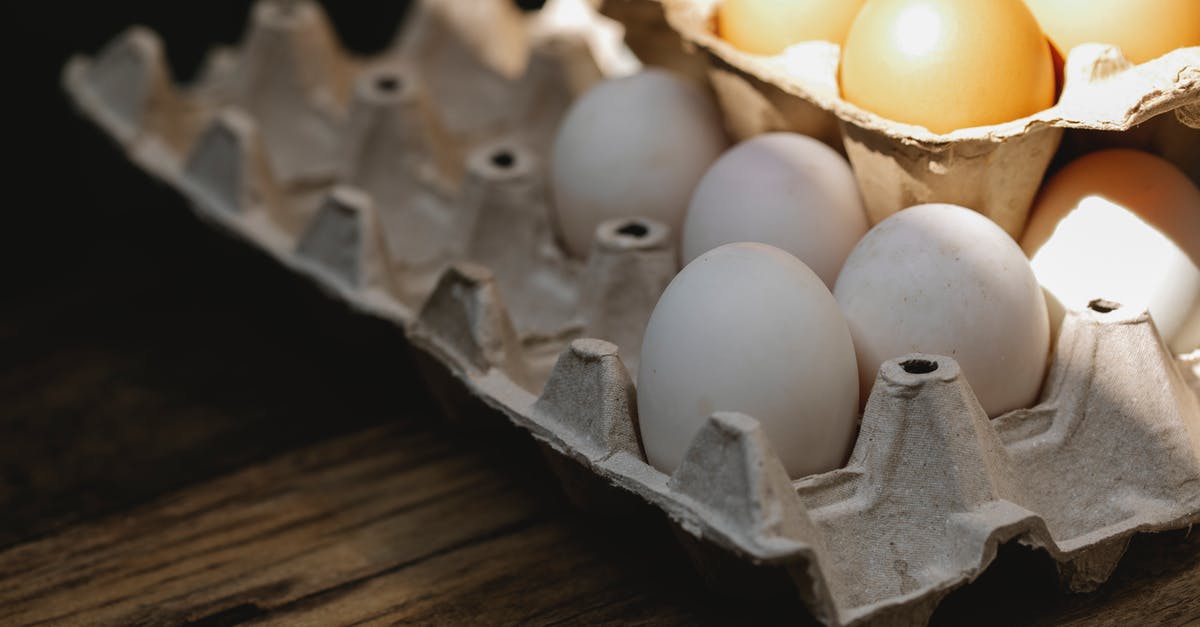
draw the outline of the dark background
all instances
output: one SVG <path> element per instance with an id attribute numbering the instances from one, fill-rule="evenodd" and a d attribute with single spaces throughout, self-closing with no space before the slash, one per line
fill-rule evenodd
<path id="1" fill-rule="evenodd" d="M 433 412 L 430 398 L 409 362 L 401 334 L 389 324 L 352 313 L 256 251 L 201 223 L 178 194 L 130 164 L 118 145 L 75 111 L 59 82 L 63 66 L 73 54 L 94 55 L 131 25 L 142 24 L 160 35 L 175 81 L 192 81 L 208 49 L 239 42 L 248 19 L 249 1 L 118 0 L 103 2 L 6 2 L 0 12 L 9 32 L 4 99 L 9 141 L 6 206 L 0 234 L 0 464 L 0 548 L 82 519 L 128 507 L 163 492 L 302 444 L 377 423 L 399 409 Z M 394 42 L 409 0 L 321 1 L 345 48 L 357 55 L 377 54 Z M 538 9 L 540 0 L 518 0 L 521 9 Z"/>
<path id="2" fill-rule="evenodd" d="M 407 360 L 402 335 L 390 325 L 353 314 L 260 254 L 199 222 L 179 195 L 131 165 L 116 144 L 76 113 L 60 85 L 61 69 L 72 54 L 93 55 L 132 24 L 144 24 L 161 35 L 176 81 L 190 81 L 209 47 L 239 41 L 251 3 L 227 1 L 179 2 L 119 1 L 6 3 L 2 11 L 10 33 L 4 100 L 10 140 L 3 236 L 0 302 L 0 548 L 50 532 L 72 522 L 111 512 L 289 448 L 378 422 L 401 411 L 432 411 L 430 401 Z M 392 40 L 408 2 L 323 2 L 346 47 L 361 55 L 381 51 Z"/>
<path id="3" fill-rule="evenodd" d="M 7 2 L 2 10 L 10 34 L 4 98 L 9 130 L 16 130 L 24 145 L 15 153 L 19 176 L 12 178 L 27 185 L 36 182 L 34 206 L 25 205 L 19 218 L 38 230 L 20 238 L 23 250 L 40 249 L 43 241 L 53 238 L 61 253 L 96 244 L 102 235 L 114 236 L 112 222 L 124 222 L 118 229 L 130 238 L 122 243 L 135 246 L 139 233 L 154 233 L 155 225 L 146 223 L 143 210 L 175 214 L 182 203 L 176 195 L 153 183 L 125 161 L 116 146 L 74 112 L 60 85 L 61 68 L 72 54 L 93 55 L 132 24 L 143 24 L 160 35 L 176 81 L 187 82 L 193 78 L 206 51 L 216 45 L 238 43 L 248 16 L 250 2 L 223 0 L 180 2 L 117 0 L 109 2 Z M 368 54 L 383 50 L 394 36 L 409 1 L 343 1 L 323 3 L 346 47 L 355 53 Z M 17 272 L 20 280 L 39 282 L 37 274 L 62 270 L 83 255 L 45 255 L 35 273 Z"/>

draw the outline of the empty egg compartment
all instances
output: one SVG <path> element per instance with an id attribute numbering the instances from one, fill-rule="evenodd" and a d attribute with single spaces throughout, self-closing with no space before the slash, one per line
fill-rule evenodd
<path id="1" fill-rule="evenodd" d="M 841 470 L 791 481 L 752 416 L 722 413 L 709 418 L 679 468 L 669 476 L 646 464 L 639 437 L 634 377 L 642 330 L 658 296 L 677 270 L 677 256 L 665 226 L 634 217 L 602 224 L 587 261 L 567 259 L 554 241 L 544 184 L 544 161 L 556 121 L 586 81 L 605 75 L 588 37 L 566 32 L 543 41 L 525 16 L 488 4 L 499 33 L 527 33 L 525 65 L 466 23 L 477 3 L 424 2 L 395 49 L 374 60 L 351 59 L 342 54 L 316 4 L 259 2 L 242 49 L 215 53 L 199 84 L 183 90 L 171 84 L 157 39 L 135 28 L 92 60 L 75 59 L 63 78 L 81 110 L 117 139 L 139 165 L 181 190 L 202 216 L 247 239 L 358 309 L 395 321 L 436 363 L 425 362 L 434 379 L 446 372 L 554 451 L 551 458 L 576 502 L 604 511 L 620 501 L 605 486 L 655 505 L 676 523 L 691 555 L 722 586 L 751 566 L 789 579 L 817 617 L 829 624 L 924 622 L 942 596 L 978 575 L 993 558 L 998 544 L 1014 540 L 1045 549 L 1059 564 L 1068 587 L 1088 590 L 1109 575 L 1132 533 L 1188 526 L 1200 519 L 1200 429 L 1195 354 L 1176 362 L 1145 315 L 1108 304 L 1067 315 L 1039 405 L 988 421 L 953 359 L 922 354 L 888 362 L 879 373 L 851 459 Z"/>

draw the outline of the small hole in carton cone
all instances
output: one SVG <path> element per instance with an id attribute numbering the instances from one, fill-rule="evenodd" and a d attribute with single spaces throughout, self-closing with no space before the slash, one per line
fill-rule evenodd
<path id="1" fill-rule="evenodd" d="M 513 0 L 516 7 L 522 11 L 529 12 L 537 11 L 543 8 L 547 0 Z"/>
<path id="2" fill-rule="evenodd" d="M 500 150 L 492 154 L 491 159 L 491 163 L 498 168 L 507 169 L 513 167 L 516 162 L 516 157 L 511 151 L 505 150 Z"/>
<path id="3" fill-rule="evenodd" d="M 402 86 L 402 81 L 399 77 L 391 75 L 383 75 L 385 76 L 380 76 L 375 79 L 375 85 L 378 90 L 382 92 L 391 93 L 396 91 Z"/>
<path id="4" fill-rule="evenodd" d="M 628 222 L 619 227 L 616 231 L 618 234 L 634 238 L 640 238 L 644 237 L 649 233 L 649 229 L 644 224 L 637 222 Z"/>
<path id="5" fill-rule="evenodd" d="M 1096 299 L 1088 302 L 1088 308 L 1098 313 L 1105 314 L 1110 313 L 1121 308 L 1121 304 L 1116 302 L 1103 299 Z"/>
<path id="6" fill-rule="evenodd" d="M 935 361 L 919 359 L 913 359 L 902 362 L 900 365 L 904 371 L 910 374 L 926 374 L 934 372 L 938 369 L 938 365 Z"/>

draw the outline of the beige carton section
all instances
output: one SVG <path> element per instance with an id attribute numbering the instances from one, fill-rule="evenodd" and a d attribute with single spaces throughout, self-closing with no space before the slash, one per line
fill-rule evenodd
<path id="1" fill-rule="evenodd" d="M 1047 550 L 1071 590 L 1091 590 L 1108 576 L 1134 533 L 1183 527 L 1200 521 L 1200 355 L 1172 356 L 1146 314 L 1103 305 L 1067 314 L 1039 404 L 988 421 L 953 358 L 917 354 L 884 363 L 872 392 L 853 454 L 842 469 L 792 482 L 753 416 L 715 413 L 693 441 L 682 465 L 669 476 L 647 465 L 640 441 L 634 376 L 641 335 L 655 301 L 678 267 L 666 226 L 636 216 L 602 224 L 587 262 L 566 259 L 554 239 L 545 187 L 546 154 L 557 120 L 586 82 L 609 73 L 595 51 L 594 38 L 612 25 L 599 21 L 595 30 L 509 12 L 507 0 L 488 0 L 501 27 L 489 32 L 472 14 L 481 0 L 423 2 L 396 46 L 376 59 L 347 58 L 315 2 L 262 1 L 256 6 L 242 47 L 216 52 L 199 83 L 182 89 L 172 84 L 156 37 L 133 28 L 92 59 L 74 58 L 64 70 L 64 85 L 82 112 L 107 131 L 140 166 L 180 190 L 200 216 L 252 243 L 351 306 L 393 322 L 467 389 L 546 445 L 577 503 L 608 512 L 607 489 L 651 503 L 676 523 L 683 544 L 712 581 L 729 588 L 775 575 L 797 590 L 817 617 L 829 624 L 923 624 L 944 595 L 980 575 L 1003 542 L 1017 541 Z M 962 159 L 987 168 L 987 141 L 956 140 Z M 757 115 L 773 124 L 788 121 L 769 100 Z M 521 68 L 497 49 L 519 44 L 526 52 Z M 245 79 L 270 63 L 280 74 L 262 82 Z M 929 171 L 950 165 L 926 156 Z M 863 151 L 883 150 L 863 138 Z"/>
<path id="2" fill-rule="evenodd" d="M 770 58 L 740 51 L 715 35 L 712 23 L 717 0 L 607 0 L 612 6 L 641 5 L 641 10 L 607 8 L 611 14 L 644 20 L 627 26 L 631 32 L 645 31 L 656 18 L 664 19 L 685 45 L 695 47 L 690 63 L 709 62 L 711 85 L 718 95 L 730 131 L 740 138 L 781 129 L 816 136 L 837 145 L 842 143 L 830 129 L 838 126 L 870 214 L 875 222 L 914 203 L 947 202 L 968 206 L 992 218 L 1012 235 L 1018 238 L 1041 180 L 1059 144 L 1063 129 L 1126 131 L 1161 115 L 1172 113 L 1181 123 L 1170 156 L 1186 159 L 1200 151 L 1200 133 L 1193 132 L 1200 109 L 1200 47 L 1180 49 L 1135 67 L 1114 47 L 1095 44 L 1082 45 L 1071 51 L 1065 65 L 1062 95 L 1054 106 L 1025 118 L 990 126 L 961 129 L 938 135 L 922 127 L 890 121 L 841 99 L 837 79 L 839 46 L 828 42 L 804 42 Z M 1194 163 L 1177 163 L 1184 171 L 1195 171 Z M 659 5 L 656 16 L 649 5 Z"/>
<path id="3" fill-rule="evenodd" d="M 499 363 L 450 368 L 466 385 L 601 483 L 613 483 L 658 505 L 678 524 L 690 554 L 717 585 L 734 589 L 748 574 L 737 561 L 743 559 L 790 580 L 818 618 L 830 625 L 924 624 L 945 594 L 975 578 L 995 556 L 999 544 L 1013 541 L 1043 549 L 1057 562 L 1064 587 L 1077 591 L 1095 590 L 1115 569 L 1132 534 L 1200 522 L 1200 403 L 1196 386 L 1162 343 L 1148 315 L 1099 304 L 1093 309 L 1068 314 L 1039 404 L 988 420 L 953 358 L 914 354 L 885 363 L 874 386 L 851 459 L 839 470 L 791 481 L 752 416 L 715 413 L 693 440 L 681 466 L 668 476 L 645 463 L 637 437 L 636 392 L 615 345 L 594 339 L 576 340 L 562 353 L 539 395 L 512 385 Z M 444 315 L 427 311 L 418 319 L 411 337 L 418 346 L 438 354 L 471 354 L 479 334 L 428 332 Z M 563 478 L 586 508 L 591 495 L 575 472 Z M 609 501 L 597 497 L 590 505 L 608 512 Z"/>

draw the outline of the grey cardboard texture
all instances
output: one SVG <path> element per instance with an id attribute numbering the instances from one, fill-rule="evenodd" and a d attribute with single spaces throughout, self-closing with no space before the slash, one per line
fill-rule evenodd
<path id="1" fill-rule="evenodd" d="M 419 4 L 395 46 L 375 59 L 352 59 L 343 53 L 316 3 L 262 1 L 255 5 L 244 42 L 237 50 L 216 50 L 195 86 L 173 86 L 157 38 L 145 29 L 131 28 L 92 59 L 76 58 L 64 69 L 64 84 L 82 112 L 115 138 L 137 164 L 182 191 L 202 217 L 240 236 L 362 311 L 393 321 L 480 398 L 599 480 L 644 499 L 664 511 L 699 546 L 737 560 L 786 572 L 815 615 L 828 624 L 923 624 L 944 594 L 980 575 L 1005 541 L 1042 548 L 1055 560 L 1069 589 L 1090 590 L 1110 575 L 1133 533 L 1185 527 L 1200 520 L 1200 351 L 1177 357 L 1168 350 L 1145 313 L 1107 307 L 1067 314 L 1038 405 L 988 420 L 952 358 L 918 354 L 886 363 L 878 375 L 851 458 L 842 469 L 792 481 L 752 417 L 724 412 L 709 417 L 679 469 L 669 476 L 646 464 L 639 440 L 634 377 L 641 335 L 651 309 L 678 267 L 672 237 L 665 226 L 638 217 L 601 224 L 589 260 L 570 260 L 557 247 L 545 187 L 545 159 L 556 125 L 574 96 L 621 64 L 609 46 L 620 32 L 583 0 L 552 0 L 541 14 L 523 15 L 505 1 L 429 0 Z M 554 15 L 586 16 L 587 22 L 551 19 Z"/>

